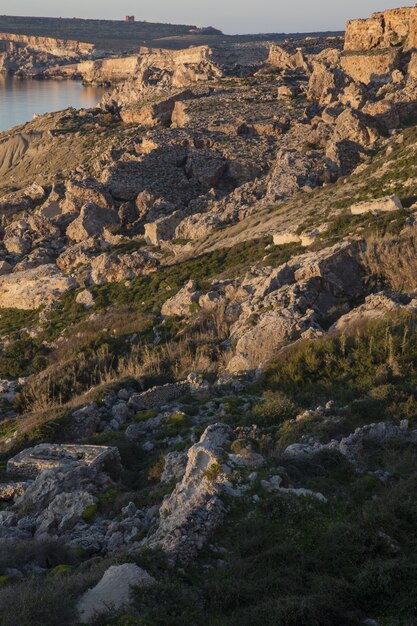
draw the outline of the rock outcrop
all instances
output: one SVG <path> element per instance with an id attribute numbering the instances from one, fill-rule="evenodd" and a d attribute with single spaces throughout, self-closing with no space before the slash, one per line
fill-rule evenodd
<path id="1" fill-rule="evenodd" d="M 34 268 L 5 275 L 0 277 L 0 308 L 13 308 L 29 310 L 38 308 L 56 300 L 69 291 L 76 288 L 78 284 L 73 278 L 66 276 L 53 264 L 46 264 Z"/>
<path id="2" fill-rule="evenodd" d="M 132 590 L 145 587 L 155 583 L 154 578 L 149 575 L 146 571 L 131 563 L 126 564 L 111 566 L 105 573 L 102 578 L 96 586 L 85 593 L 78 602 L 77 606 L 80 622 L 84 624 L 91 624 L 93 620 L 104 616 L 109 613 L 115 613 L 128 610 L 132 603 Z"/>
<path id="3" fill-rule="evenodd" d="M 364 201 L 360 203 L 355 204 L 350 207 L 350 212 L 354 215 L 359 215 L 367 213 L 389 212 L 401 210 L 403 205 L 397 195 L 390 195 L 370 201 Z"/>
<path id="4" fill-rule="evenodd" d="M 415 49 L 417 42 L 417 7 L 408 7 L 375 13 L 369 19 L 349 21 L 346 28 L 345 45 L 345 52 L 341 60 L 343 69 L 353 78 L 367 84 L 393 82 L 393 71 L 404 70 L 409 60 L 409 51 Z"/>
<path id="5" fill-rule="evenodd" d="M 222 472 L 221 465 L 225 447 L 231 435 L 231 428 L 223 424 L 213 424 L 206 429 L 199 442 L 190 448 L 188 455 L 188 460 L 184 476 L 171 495 L 164 500 L 160 510 L 160 523 L 155 534 L 149 541 L 149 545 L 161 546 L 173 563 L 188 563 L 204 545 L 210 535 L 220 523 L 224 514 L 224 506 L 221 501 L 220 496 L 222 488 Z"/>
<path id="6" fill-rule="evenodd" d="M 94 471 L 99 471 L 106 470 L 112 472 L 114 469 L 115 475 L 119 471 L 117 467 L 119 462 L 117 449 L 97 446 L 58 445 L 44 444 L 40 444 L 34 448 L 26 449 L 10 459 L 7 464 L 7 472 L 14 473 L 29 478 L 37 478 L 43 471 L 50 470 L 58 470 L 63 471 L 74 466 L 84 466 Z"/>

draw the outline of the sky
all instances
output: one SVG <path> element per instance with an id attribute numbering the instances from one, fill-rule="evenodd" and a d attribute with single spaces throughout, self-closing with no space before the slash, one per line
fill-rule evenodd
<path id="1" fill-rule="evenodd" d="M 151 21 L 190 24 L 205 26 L 212 25 L 229 34 L 269 32 L 308 32 L 323 30 L 343 30 L 346 20 L 358 17 L 368 17 L 372 12 L 400 6 L 414 6 L 415 2 L 374 0 L 207 0 L 118 0 L 117 2 L 104 0 L 32 0 L 0 0 L 0 13 L 11 15 L 35 15 L 40 16 L 121 19 L 128 14 L 135 15 L 137 19 Z"/>

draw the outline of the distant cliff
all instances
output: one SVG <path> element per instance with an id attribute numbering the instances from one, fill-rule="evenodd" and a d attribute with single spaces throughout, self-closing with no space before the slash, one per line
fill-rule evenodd
<path id="1" fill-rule="evenodd" d="M 14 52 L 20 49 L 29 49 L 35 51 L 43 52 L 54 56 L 67 58 L 72 56 L 79 57 L 89 55 L 93 53 L 95 49 L 95 45 L 91 43 L 84 43 L 78 41 L 45 37 L 12 34 L 8 33 L 0 32 L 0 50 L 3 52 Z"/>

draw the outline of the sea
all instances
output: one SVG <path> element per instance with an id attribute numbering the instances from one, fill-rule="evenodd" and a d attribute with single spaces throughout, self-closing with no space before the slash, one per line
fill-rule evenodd
<path id="1" fill-rule="evenodd" d="M 71 80 L 56 81 L 50 80 L 21 79 L 0 73 L 0 131 L 7 130 L 15 126 L 32 120 L 34 115 L 57 111 L 70 107 L 81 108 L 91 108 L 98 104 L 105 92 L 105 88 L 93 86 L 85 86 L 79 82 Z"/>

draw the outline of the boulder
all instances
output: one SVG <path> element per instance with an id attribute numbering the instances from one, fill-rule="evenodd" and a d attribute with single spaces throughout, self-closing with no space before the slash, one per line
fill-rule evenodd
<path id="1" fill-rule="evenodd" d="M 182 211 L 177 211 L 169 215 L 161 217 L 153 222 L 145 224 L 145 239 L 149 245 L 158 245 L 163 241 L 168 241 L 175 238 L 176 229 L 180 222 L 183 216 Z"/>
<path id="2" fill-rule="evenodd" d="M 272 201 L 288 199 L 302 189 L 310 190 L 318 185 L 332 181 L 333 173 L 323 158 L 318 155 L 307 155 L 299 150 L 282 148 L 278 152 L 273 166 L 267 180 L 267 198 Z"/>
<path id="3" fill-rule="evenodd" d="M 353 243 L 347 241 L 336 244 L 329 248 L 325 248 L 316 252 L 308 252 L 292 259 L 291 263 L 295 268 L 294 276 L 296 281 L 304 281 L 313 278 L 319 278 L 322 285 L 334 294 L 349 298 L 359 297 L 363 294 L 362 273 L 361 265 L 357 246 Z"/>
<path id="4" fill-rule="evenodd" d="M 69 239 L 75 242 L 81 242 L 91 237 L 100 237 L 103 233 L 104 229 L 108 229 L 112 232 L 116 232 L 119 227 L 118 215 L 113 209 L 101 207 L 90 202 L 82 206 L 79 217 L 74 220 L 67 228 L 66 233 Z"/>
<path id="5" fill-rule="evenodd" d="M 63 211 L 66 213 L 78 213 L 85 204 L 91 203 L 103 208 L 110 208 L 112 205 L 112 198 L 103 185 L 92 179 L 86 179 L 82 181 L 68 181 L 66 185 L 66 192 L 64 201 L 62 204 Z"/>
<path id="6" fill-rule="evenodd" d="M 270 49 L 267 63 L 281 71 L 288 70 L 302 70 L 305 72 L 309 72 L 309 65 L 307 60 L 303 53 L 301 48 L 298 48 L 295 53 L 289 52 L 279 45 L 273 44 Z"/>
<path id="7" fill-rule="evenodd" d="M 281 231 L 273 234 L 273 243 L 278 246 L 292 244 L 294 243 L 299 244 L 301 240 L 300 235 L 294 232 L 290 231 Z"/>
<path id="8" fill-rule="evenodd" d="M 370 201 L 364 201 L 350 206 L 350 211 L 352 215 L 359 215 L 367 213 L 380 212 L 388 212 L 397 211 L 402 209 L 402 204 L 400 199 L 395 195 L 390 195 Z"/>
<path id="9" fill-rule="evenodd" d="M 336 119 L 332 138 L 330 139 L 334 142 L 348 141 L 359 145 L 363 147 L 370 147 L 376 142 L 380 135 L 371 117 L 367 116 L 356 110 L 347 107 Z"/>
<path id="10" fill-rule="evenodd" d="M 3 242 L 6 249 L 9 253 L 21 255 L 26 255 L 35 245 L 46 242 L 53 248 L 61 248 L 59 243 L 60 233 L 59 229 L 47 219 L 40 216 L 33 215 L 23 219 L 14 221 L 5 229 Z"/>
<path id="11" fill-rule="evenodd" d="M 65 532 L 72 529 L 81 521 L 83 512 L 96 503 L 96 498 L 89 493 L 84 491 L 75 491 L 71 493 L 58 493 L 49 504 L 36 519 L 36 536 L 40 537 L 53 534 Z"/>
<path id="12" fill-rule="evenodd" d="M 91 624 L 95 619 L 113 612 L 116 613 L 128 610 L 133 601 L 132 588 L 142 588 L 154 584 L 155 580 L 146 571 L 131 563 L 112 566 L 107 570 L 98 584 L 93 588 L 88 590 L 81 598 L 78 602 L 77 606 L 79 618 L 79 622 L 83 624 Z"/>
<path id="13" fill-rule="evenodd" d="M 192 91 L 186 90 L 168 97 L 162 98 L 157 101 L 149 104 L 143 103 L 131 104 L 122 108 L 120 115 L 123 122 L 130 124 L 136 124 L 148 128 L 152 128 L 158 126 L 170 126 L 174 110 L 176 103 L 192 98 Z"/>
<path id="14" fill-rule="evenodd" d="M 81 305 L 88 309 L 94 307 L 95 301 L 94 302 L 94 297 L 91 291 L 87 290 L 84 290 L 78 294 L 76 298 L 76 302 Z"/>
<path id="15" fill-rule="evenodd" d="M 185 164 L 185 173 L 188 179 L 194 179 L 200 184 L 208 189 L 216 188 L 227 170 L 228 164 L 224 159 L 219 156 L 207 155 L 194 152 L 188 158 Z"/>
<path id="16" fill-rule="evenodd" d="M 91 262 L 91 271 L 90 276 L 91 282 L 95 285 L 102 285 L 107 283 L 120 282 L 133 279 L 134 278 L 154 271 L 158 268 L 159 262 L 145 253 L 137 252 L 136 253 L 120 255 L 110 254 L 102 254 L 94 258 Z"/>
<path id="17" fill-rule="evenodd" d="M 190 308 L 193 303 L 198 303 L 199 299 L 202 294 L 198 291 L 196 283 L 193 281 L 189 281 L 176 295 L 166 301 L 163 305 L 161 310 L 161 314 L 168 317 L 175 316 L 186 316 L 190 315 Z"/>
<path id="18" fill-rule="evenodd" d="M 0 308 L 14 308 L 28 310 L 33 310 L 59 299 L 64 294 L 73 289 L 77 288 L 78 284 L 73 278 L 63 275 L 55 265 L 51 264 L 46 264 L 35 268 L 16 272 L 0 277 Z"/>
<path id="19" fill-rule="evenodd" d="M 221 295 L 218 291 L 213 290 L 203 295 L 199 299 L 199 304 L 200 308 L 206 311 L 212 311 L 216 310 L 223 299 Z"/>
<path id="20" fill-rule="evenodd" d="M 336 101 L 341 91 L 347 86 L 348 82 L 345 74 L 338 69 L 330 67 L 323 63 L 313 62 L 313 71 L 309 81 L 307 93 L 308 99 L 318 101 L 322 104 L 329 104 Z"/>
<path id="21" fill-rule="evenodd" d="M 383 317 L 388 313 L 403 308 L 407 308 L 398 301 L 382 293 L 377 294 L 373 294 L 367 297 L 362 305 L 353 309 L 348 313 L 342 316 L 330 327 L 329 332 L 346 332 L 357 326 L 362 327 L 364 323 Z"/>
<path id="22" fill-rule="evenodd" d="M 10 459 L 7 463 L 7 472 L 24 476 L 32 479 L 37 477 L 46 470 L 58 470 L 62 471 L 75 466 L 83 466 L 93 470 L 112 472 L 112 468 L 117 473 L 120 468 L 120 460 L 117 448 L 103 446 L 87 445 L 69 445 L 47 444 L 40 444 L 34 447 L 26 449 Z"/>
<path id="23" fill-rule="evenodd" d="M 92 237 L 77 244 L 67 246 L 58 257 L 56 262 L 59 269 L 66 273 L 71 273 L 75 270 L 81 267 L 90 265 L 91 260 L 95 255 L 97 247 L 97 241 Z"/>

